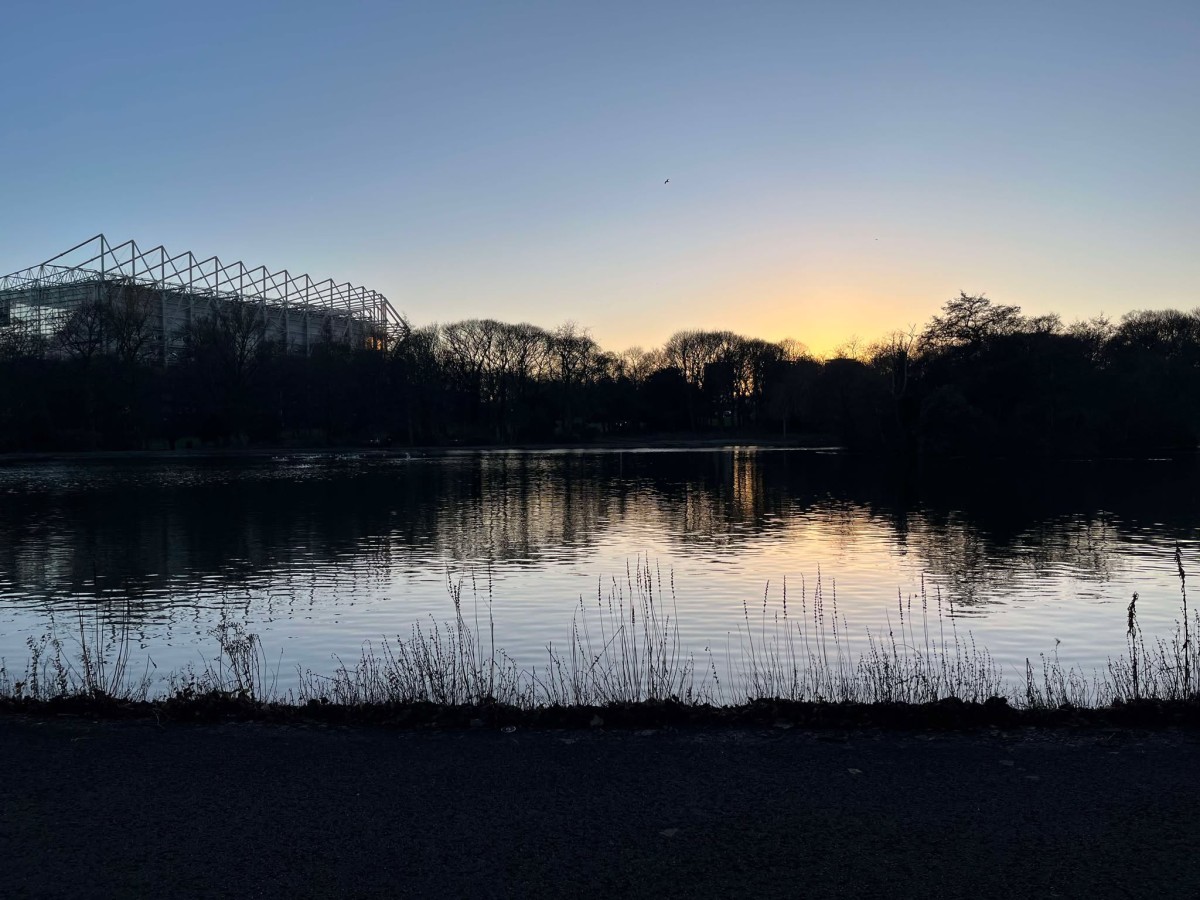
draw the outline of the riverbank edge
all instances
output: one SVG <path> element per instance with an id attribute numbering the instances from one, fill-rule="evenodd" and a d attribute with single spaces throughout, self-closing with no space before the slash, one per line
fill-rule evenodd
<path id="1" fill-rule="evenodd" d="M 207 724 L 229 722 L 295 725 L 386 727 L 401 729 L 496 729 L 525 728 L 575 730 L 608 729 L 655 729 L 669 727 L 796 727 L 815 730 L 865 729 L 935 731 L 1036 728 L 1087 729 L 1200 729 L 1200 701 L 1141 700 L 1102 707 L 1016 708 L 999 696 L 980 703 L 951 698 L 923 704 L 758 700 L 734 706 L 719 706 L 670 700 L 623 704 L 522 708 L 497 704 L 451 706 L 431 703 L 351 705 L 314 701 L 305 704 L 267 703 L 240 696 L 215 693 L 144 701 L 125 701 L 103 695 L 70 695 L 44 700 L 0 697 L 0 716 L 31 718 L 71 717 L 98 720 L 153 720 L 159 722 Z"/>

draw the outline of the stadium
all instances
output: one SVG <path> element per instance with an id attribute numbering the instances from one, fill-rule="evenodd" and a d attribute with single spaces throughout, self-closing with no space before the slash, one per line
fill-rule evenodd
<path id="1" fill-rule="evenodd" d="M 333 342 L 357 348 L 381 349 L 387 346 L 389 332 L 403 320 L 382 294 L 331 279 L 314 281 L 309 275 L 247 267 L 243 262 L 224 263 L 217 257 L 199 258 L 191 252 L 172 254 L 161 245 L 144 251 L 132 240 L 115 245 L 101 233 L 41 263 L 0 278 L 0 338 L 47 355 L 63 355 L 89 348 L 101 350 L 120 337 L 112 332 L 135 325 L 146 354 L 167 364 L 179 358 L 193 329 L 205 323 L 233 323 L 256 340 L 275 341 L 291 353 L 307 353 L 319 343 Z"/>

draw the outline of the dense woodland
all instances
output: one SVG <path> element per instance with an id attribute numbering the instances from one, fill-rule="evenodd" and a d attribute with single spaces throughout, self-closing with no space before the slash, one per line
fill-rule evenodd
<path id="1" fill-rule="evenodd" d="M 164 448 L 186 446 L 405 446 L 611 440 L 645 435 L 718 436 L 835 442 L 859 451 L 898 455 L 1039 455 L 1144 454 L 1195 449 L 1200 438 L 1200 311 L 1134 311 L 1115 323 L 1102 318 L 1066 325 L 1055 315 L 1027 317 L 1017 308 L 962 294 L 923 327 L 894 333 L 869 346 L 850 345 L 827 360 L 816 359 L 795 341 L 773 343 L 724 331 L 679 331 L 660 348 L 606 352 L 581 328 L 570 323 L 552 330 L 485 319 L 396 329 L 384 350 L 321 343 L 308 355 L 289 353 L 271 338 L 254 307 L 232 305 L 190 330 L 180 356 L 165 364 L 152 336 L 148 306 L 132 292 L 119 302 L 80 308 L 53 337 L 34 340 L 0 329 L 0 451 Z"/>

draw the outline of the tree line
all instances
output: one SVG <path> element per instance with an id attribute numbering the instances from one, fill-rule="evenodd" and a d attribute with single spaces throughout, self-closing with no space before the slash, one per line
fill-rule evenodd
<path id="1" fill-rule="evenodd" d="M 403 321 L 379 347 L 353 347 L 334 341 L 317 342 L 307 355 L 291 351 L 272 335 L 258 306 L 229 302 L 191 323 L 168 362 L 155 329 L 153 292 L 132 288 L 107 301 L 80 305 L 50 334 L 34 335 L 0 326 L 0 451 L 116 449 L 260 444 L 281 446 L 494 444 L 635 438 L 640 435 L 697 435 L 832 442 L 860 451 L 900 455 L 1136 455 L 1195 449 L 1200 438 L 1200 311 L 1133 311 L 1115 322 L 1102 318 L 1066 324 L 1057 315 L 1023 316 L 1019 308 L 964 294 L 950 300 L 925 326 L 896 331 L 869 345 L 850 344 L 822 360 L 793 340 L 770 342 L 725 331 L 681 330 L 657 348 L 609 352 L 573 322 L 552 329 L 480 318 L 418 327 Z"/>

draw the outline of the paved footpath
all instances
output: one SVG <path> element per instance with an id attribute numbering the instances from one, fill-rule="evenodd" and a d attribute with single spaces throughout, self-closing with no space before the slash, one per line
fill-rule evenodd
<path id="1" fill-rule="evenodd" d="M 485 730 L 425 732 L 237 724 L 204 726 L 0 718 L 0 897 L 184 897 L 188 896 L 657 897 L 1200 897 L 1200 733 L 1078 730 L 930 734 L 711 728 L 646 732 Z"/>

